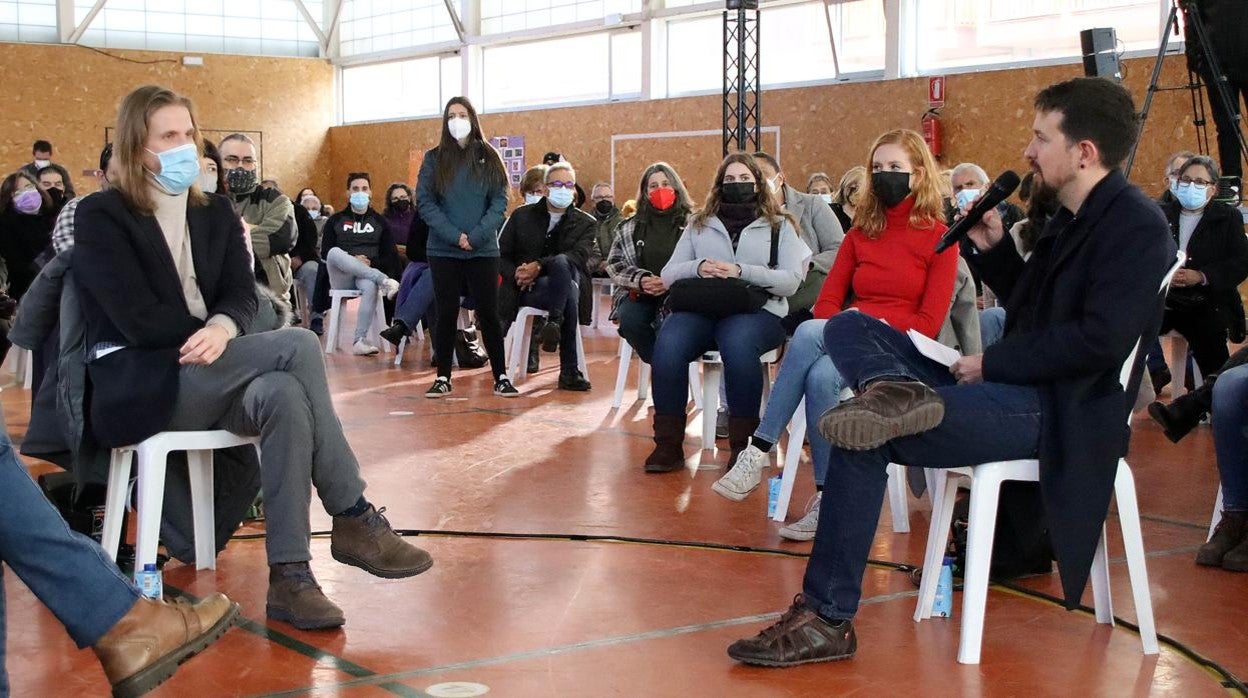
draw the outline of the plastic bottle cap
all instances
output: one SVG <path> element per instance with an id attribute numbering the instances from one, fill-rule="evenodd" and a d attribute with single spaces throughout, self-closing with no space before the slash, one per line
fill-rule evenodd
<path id="1" fill-rule="evenodd" d="M 144 564 L 144 572 L 152 572 L 156 571 L 156 566 L 154 563 Z"/>

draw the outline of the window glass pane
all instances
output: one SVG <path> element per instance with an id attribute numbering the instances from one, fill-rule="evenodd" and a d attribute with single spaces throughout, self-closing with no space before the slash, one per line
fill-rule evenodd
<path id="1" fill-rule="evenodd" d="M 341 49 L 342 56 L 349 56 L 454 41 L 458 38 L 443 0 L 405 0 L 401 2 L 386 0 L 344 0 L 340 27 Z"/>
<path id="2" fill-rule="evenodd" d="M 883 71 L 885 67 L 886 39 L 886 22 L 883 3 L 873 0 L 859 0 L 830 5 L 829 14 L 836 37 L 836 46 L 841 74 L 875 71 Z"/>
<path id="3" fill-rule="evenodd" d="M 441 59 L 441 96 L 439 106 L 439 114 L 443 105 L 452 97 L 463 94 L 462 64 L 461 59 L 458 55 Z"/>
<path id="4" fill-rule="evenodd" d="M 142 48 L 160 50 L 239 53 L 268 55 L 319 56 L 319 43 L 292 0 L 127 0 L 109 0 L 82 38 L 83 44 L 107 48 Z M 94 4 L 94 0 L 73 0 L 75 20 L 82 23 Z M 304 0 L 313 18 L 322 21 L 325 9 L 323 0 Z M 56 0 L 45 0 L 51 6 Z"/>
<path id="5" fill-rule="evenodd" d="M 594 34 L 545 41 L 485 48 L 483 62 L 483 83 L 486 109 L 499 109 L 555 103 L 608 99 L 607 88 L 609 38 L 608 34 Z M 561 76 L 556 80 L 549 79 L 552 72 Z M 549 66 L 559 66 L 556 71 L 549 70 Z"/>
<path id="6" fill-rule="evenodd" d="M 343 116 L 346 123 L 433 115 L 441 112 L 442 105 L 439 91 L 440 61 L 438 57 L 425 58 L 346 68 L 342 72 Z"/>
<path id="7" fill-rule="evenodd" d="M 488 34 L 566 24 L 595 19 L 612 14 L 623 14 L 637 12 L 641 9 L 642 0 L 505 0 L 482 0 L 481 7 L 482 33 Z"/>
<path id="8" fill-rule="evenodd" d="M 612 97 L 634 97 L 640 95 L 642 79 L 642 37 L 640 31 L 631 31 L 611 35 L 612 62 L 611 66 L 612 86 Z"/>
<path id="9" fill-rule="evenodd" d="M 1007 63 L 1030 60 L 1074 57 L 1080 55 L 1080 31 L 1096 27 L 1114 27 L 1123 50 L 1156 48 L 1160 23 L 1158 3 L 1154 0 L 1034 0 L 1030 2 L 1007 0 L 925 0 L 918 4 L 918 68 L 924 71 Z"/>
<path id="10" fill-rule="evenodd" d="M 667 28 L 668 50 L 667 80 L 669 94 L 682 94 L 691 92 L 722 89 L 723 78 L 722 47 L 723 35 L 722 18 L 719 14 L 695 19 L 670 21 Z"/>
<path id="11" fill-rule="evenodd" d="M 826 8 L 822 1 L 804 4 L 766 9 L 760 13 L 762 84 L 772 84 L 834 79 L 835 73 L 825 14 Z"/>

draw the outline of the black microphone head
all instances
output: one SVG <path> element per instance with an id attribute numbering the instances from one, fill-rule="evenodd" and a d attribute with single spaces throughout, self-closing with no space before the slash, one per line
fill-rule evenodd
<path id="1" fill-rule="evenodd" d="M 1003 193 L 1001 197 L 1003 199 L 1012 194 L 1020 185 L 1021 180 L 1019 175 L 1010 169 L 1001 173 L 994 181 L 991 186 L 991 189 L 1002 191 Z"/>

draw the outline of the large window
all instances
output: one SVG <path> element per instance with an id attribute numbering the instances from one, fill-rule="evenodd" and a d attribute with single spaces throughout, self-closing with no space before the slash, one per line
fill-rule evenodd
<path id="1" fill-rule="evenodd" d="M 1027 3 L 1008 0 L 924 0 L 918 3 L 918 69 L 924 72 L 1034 60 L 1068 58 L 1080 55 L 1080 31 L 1096 27 L 1114 27 L 1122 50 L 1156 48 L 1161 23 L 1157 0 L 1033 0 Z"/>
<path id="2" fill-rule="evenodd" d="M 109 0 L 83 35 L 82 43 L 98 47 L 292 56 L 317 56 L 320 52 L 320 43 L 292 0 L 114 0 Z M 74 0 L 75 21 L 81 24 L 94 4 L 93 0 Z M 305 0 L 305 6 L 315 19 L 324 12 L 323 0 Z"/>
<path id="3" fill-rule="evenodd" d="M 0 41 L 48 42 L 53 43 L 58 41 L 55 0 L 0 0 Z"/>
<path id="4" fill-rule="evenodd" d="M 343 120 L 347 123 L 433 116 L 440 114 L 446 100 L 461 93 L 460 62 L 459 56 L 447 57 L 432 57 L 346 68 L 342 72 L 342 102 Z"/>
<path id="5" fill-rule="evenodd" d="M 487 35 L 599 19 L 614 14 L 624 14 L 640 11 L 642 0 L 481 0 L 481 33 Z"/>
<path id="6" fill-rule="evenodd" d="M 829 18 L 835 34 L 840 71 L 841 75 L 883 71 L 885 67 L 887 36 L 883 2 L 876 0 L 855 0 L 831 4 L 829 11 Z"/>
<path id="7" fill-rule="evenodd" d="M 341 55 L 348 56 L 387 51 L 456 40 L 458 37 L 443 0 L 343 0 L 340 29 Z"/>
<path id="8" fill-rule="evenodd" d="M 628 32 L 617 36 L 605 32 L 550 40 L 489 47 L 484 50 L 483 66 L 484 108 L 494 110 L 549 104 L 605 100 L 639 95 L 641 82 L 640 39 L 638 32 Z"/>

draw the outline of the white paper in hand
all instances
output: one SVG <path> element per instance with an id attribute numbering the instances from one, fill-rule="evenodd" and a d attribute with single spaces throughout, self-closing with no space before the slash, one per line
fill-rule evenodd
<path id="1" fill-rule="evenodd" d="M 911 328 L 907 333 L 915 347 L 925 356 L 945 366 L 952 366 L 961 356 L 960 352 L 940 343 Z"/>

